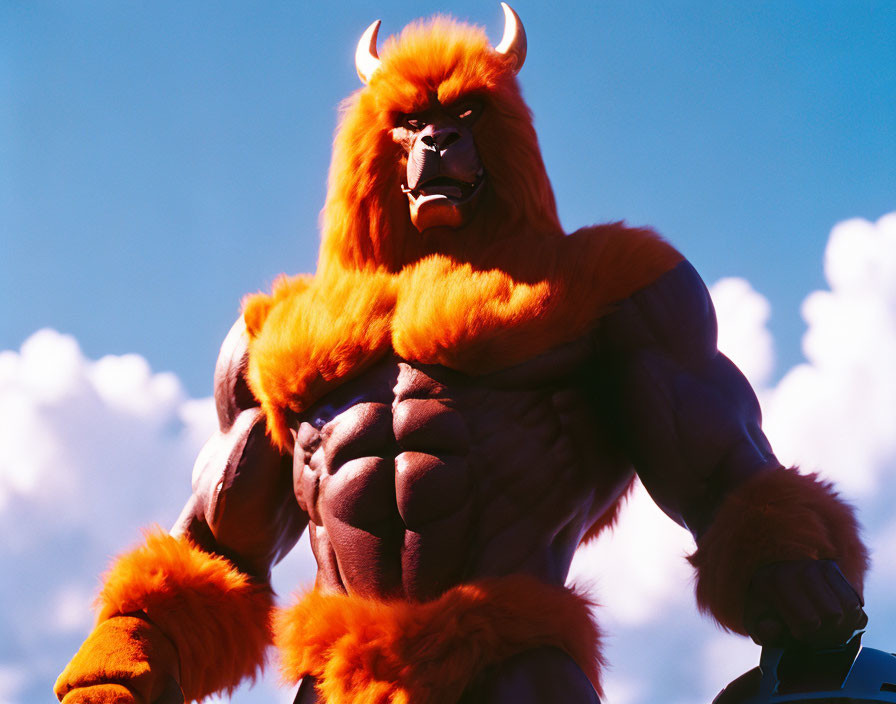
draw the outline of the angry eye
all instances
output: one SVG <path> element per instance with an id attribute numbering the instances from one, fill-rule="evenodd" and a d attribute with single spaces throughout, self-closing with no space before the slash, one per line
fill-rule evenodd
<path id="1" fill-rule="evenodd" d="M 449 109 L 450 113 L 459 121 L 466 124 L 472 124 L 479 116 L 482 111 L 483 106 L 481 102 L 477 100 L 465 100 L 451 106 Z"/>
<path id="2" fill-rule="evenodd" d="M 413 131 L 418 131 L 426 127 L 428 121 L 418 114 L 410 114 L 408 115 L 403 115 L 400 120 L 400 125 Z"/>

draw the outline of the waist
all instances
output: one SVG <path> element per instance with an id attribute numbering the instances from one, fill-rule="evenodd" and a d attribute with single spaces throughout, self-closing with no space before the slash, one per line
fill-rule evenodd
<path id="1" fill-rule="evenodd" d="M 411 701 L 456 702 L 472 679 L 486 667 L 527 650 L 547 646 L 559 648 L 570 655 L 598 689 L 599 633 L 591 615 L 591 602 L 570 588 L 547 585 L 527 575 L 513 575 L 456 586 L 432 601 L 382 600 L 317 590 L 306 593 L 296 604 L 277 613 L 274 636 L 280 651 L 283 678 L 295 682 L 306 676 L 314 676 L 319 692 L 329 704 L 362 700 L 374 702 Z"/>

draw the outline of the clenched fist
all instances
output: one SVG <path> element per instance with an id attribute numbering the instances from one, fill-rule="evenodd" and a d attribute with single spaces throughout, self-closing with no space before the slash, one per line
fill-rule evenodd
<path id="1" fill-rule="evenodd" d="M 93 631 L 57 680 L 54 689 L 57 698 L 64 704 L 182 704 L 184 698 L 177 681 L 179 670 L 177 653 L 173 645 L 159 629 L 144 619 L 132 616 L 118 616 L 102 622 Z"/>
<path id="2" fill-rule="evenodd" d="M 863 608 L 863 599 L 846 579 L 834 561 L 806 559 L 769 564 L 758 569 L 749 584 L 745 605 L 744 622 L 747 632 L 756 643 L 763 646 L 783 647 L 797 643 L 816 648 L 833 647 L 845 643 L 855 631 L 864 627 L 868 620 Z"/>

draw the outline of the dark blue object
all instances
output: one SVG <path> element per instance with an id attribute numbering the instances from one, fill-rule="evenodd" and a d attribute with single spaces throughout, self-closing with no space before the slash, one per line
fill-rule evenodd
<path id="1" fill-rule="evenodd" d="M 764 648 L 759 665 L 732 682 L 713 700 L 713 704 L 786 704 L 800 702 L 813 702 L 817 704 L 867 704 L 885 702 L 896 702 L 896 655 L 861 645 L 861 631 L 842 647 L 825 650 L 792 648 L 784 650 Z"/>

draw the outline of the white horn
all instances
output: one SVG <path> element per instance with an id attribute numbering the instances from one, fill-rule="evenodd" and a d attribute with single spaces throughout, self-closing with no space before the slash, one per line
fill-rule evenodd
<path id="1" fill-rule="evenodd" d="M 377 52 L 377 37 L 378 31 L 381 21 L 377 20 L 370 25 L 364 33 L 358 43 L 355 56 L 356 69 L 360 78 L 365 84 L 368 83 L 372 76 L 379 67 L 381 63 Z"/>
<path id="2" fill-rule="evenodd" d="M 515 61 L 514 73 L 518 72 L 522 67 L 526 57 L 527 49 L 526 33 L 518 15 L 506 2 L 501 2 L 505 17 L 505 27 L 501 42 L 494 48 L 497 53 L 513 57 Z"/>

